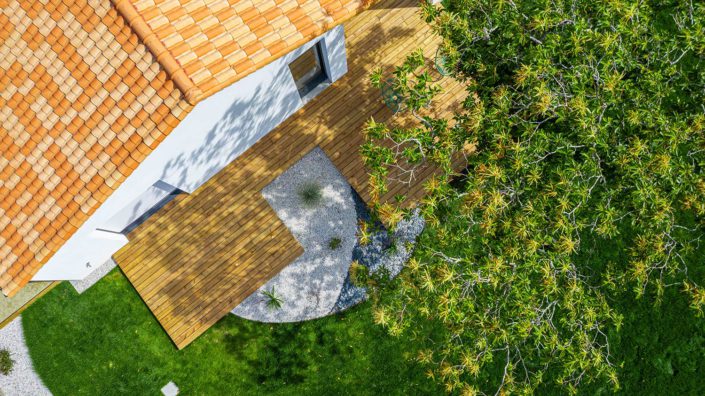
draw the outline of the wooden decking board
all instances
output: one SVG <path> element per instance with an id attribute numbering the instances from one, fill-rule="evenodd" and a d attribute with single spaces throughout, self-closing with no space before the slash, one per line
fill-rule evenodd
<path id="1" fill-rule="evenodd" d="M 215 201 L 214 205 L 223 208 L 227 208 L 227 211 L 214 211 L 203 217 L 208 221 L 199 225 L 205 229 L 213 227 L 231 227 L 236 228 L 243 225 L 241 222 L 242 218 L 236 215 L 238 209 L 243 210 L 250 210 L 248 218 L 258 215 L 260 211 L 267 210 L 267 207 L 261 205 L 252 207 L 251 202 L 241 203 L 237 205 L 231 204 L 231 200 L 221 201 Z M 195 250 L 194 254 L 204 251 L 209 245 L 215 242 L 214 238 L 223 237 L 213 233 L 210 238 L 205 238 L 197 242 L 193 241 L 191 248 Z M 158 258 L 161 254 L 159 246 L 156 246 L 142 254 L 146 256 Z M 178 243 L 178 236 L 168 241 L 170 244 Z M 175 258 L 176 252 L 169 253 L 169 258 Z M 233 233 L 238 233 L 237 228 Z"/>
<path id="2" fill-rule="evenodd" d="M 262 278 L 269 279 L 273 273 L 276 273 L 289 263 L 276 266 L 270 266 L 266 260 L 263 265 L 259 267 L 251 266 L 243 266 L 240 272 L 225 275 L 226 280 L 240 277 L 244 274 L 251 275 L 251 279 Z M 265 252 L 261 254 L 259 258 L 250 257 L 245 261 L 252 262 L 283 254 L 287 258 L 292 260 L 302 252 L 296 249 L 295 245 L 290 243 L 283 245 L 279 244 L 271 244 L 265 248 Z M 172 322 L 176 331 L 180 331 L 192 327 L 188 325 L 202 317 L 210 318 L 210 314 L 218 310 L 219 306 L 215 304 L 198 311 L 192 311 L 191 317 L 184 317 L 186 320 L 179 323 Z M 244 290 L 253 286 L 256 290 L 260 285 L 255 282 L 240 282 L 231 289 L 227 289 L 227 293 L 221 292 L 215 300 L 235 299 L 239 299 Z"/>
<path id="3" fill-rule="evenodd" d="M 177 290 L 180 294 L 173 295 L 166 299 L 161 295 L 159 305 L 151 305 L 155 316 L 167 327 L 172 326 L 174 334 L 179 335 L 182 323 L 192 324 L 209 318 L 205 314 L 212 311 L 222 312 L 222 307 L 216 302 L 227 298 L 229 289 L 225 289 L 216 284 L 209 284 L 208 296 L 213 303 L 202 307 L 196 303 L 200 300 L 189 299 L 191 295 L 204 295 L 198 291 L 203 289 L 204 285 L 188 285 L 192 287 Z M 296 246 L 291 243 L 283 244 L 279 240 L 261 248 L 269 256 L 286 255 L 289 251 L 289 258 L 293 260 L 301 251 L 299 246 L 297 251 Z M 265 266 L 242 266 L 248 271 L 253 271 L 253 274 L 272 274 L 265 262 Z M 247 264 L 253 258 L 242 258 L 242 264 Z M 173 304 L 168 303 L 173 300 L 185 303 Z M 175 308 L 182 309 L 183 314 L 174 311 Z M 220 274 L 226 279 L 233 276 Z M 239 284 L 245 285 L 249 282 L 240 282 Z M 198 309 L 189 309 L 189 308 L 201 307 Z M 285 264 L 275 270 L 281 269 Z"/>
<path id="4" fill-rule="evenodd" d="M 186 332 L 193 327 L 193 324 L 201 320 L 221 319 L 220 317 L 214 318 L 213 316 L 221 315 L 218 301 L 233 300 L 239 299 L 245 289 L 250 287 L 259 288 L 263 282 L 260 283 L 261 278 L 267 279 L 282 269 L 285 265 L 278 267 L 259 267 L 251 266 L 241 275 L 234 275 L 225 279 L 232 279 L 236 277 L 248 276 L 248 282 L 240 282 L 231 290 L 219 292 L 217 298 L 214 299 L 214 304 L 197 311 L 189 309 L 190 315 L 183 316 L 176 320 L 175 318 L 165 321 L 166 326 L 170 326 L 176 334 Z M 267 258 L 274 259 L 280 252 L 275 249 L 263 257 Z M 285 255 L 284 258 L 295 259 L 294 255 Z M 170 312 L 165 312 L 164 315 L 170 315 Z"/>
<path id="5" fill-rule="evenodd" d="M 271 232 L 271 237 L 261 245 L 257 256 L 251 256 L 249 251 L 244 254 L 247 256 L 241 257 L 241 262 L 239 266 L 230 267 L 227 276 L 238 276 L 246 273 L 251 268 L 241 263 L 247 260 L 255 260 L 263 258 L 269 253 L 270 249 L 284 243 L 296 249 L 296 244 L 294 240 L 283 242 L 284 234 L 289 230 L 277 228 L 276 229 L 262 230 Z M 199 279 L 191 284 L 192 288 L 188 291 L 201 292 L 206 288 L 211 286 L 214 280 L 220 280 L 224 275 L 217 266 L 212 266 L 199 274 Z M 213 261 L 226 261 L 230 256 L 228 252 L 222 250 L 214 254 Z M 176 293 L 177 298 L 185 294 L 187 290 L 177 290 Z M 163 296 L 155 301 L 155 307 L 159 307 L 163 300 Z M 184 308 L 189 308 L 189 305 Z"/>
<path id="6" fill-rule="evenodd" d="M 212 254 L 214 250 L 219 247 L 214 245 L 217 244 L 221 246 L 231 243 L 233 239 L 237 240 L 237 238 L 222 239 L 229 234 L 215 233 L 204 238 L 207 242 L 204 246 L 200 246 L 196 249 L 193 249 L 192 254 L 202 253 L 202 256 L 182 256 L 185 258 L 193 260 L 197 260 L 206 254 Z M 185 271 L 190 267 L 180 267 L 171 272 L 151 273 L 142 278 L 142 281 L 146 283 L 159 284 L 157 281 L 162 281 L 169 277 L 174 277 Z M 161 260 L 168 262 L 173 259 L 179 259 L 179 256 L 169 256 Z M 250 242 L 246 237 L 237 241 L 242 244 Z M 250 238 L 254 238 L 262 235 L 263 234 L 252 233 Z M 148 288 L 142 291 L 148 293 L 152 290 Z M 271 210 L 271 208 L 266 207 L 262 207 L 262 210 Z M 159 278 L 155 279 L 155 275 L 164 276 Z M 153 262 L 147 262 L 147 266 Z M 147 293 L 147 297 L 151 297 L 151 295 Z M 155 260 L 159 260 L 158 255 Z M 203 269 L 204 265 L 199 268 Z"/>
<path id="7" fill-rule="evenodd" d="M 175 330 L 180 336 L 183 339 L 191 340 L 200 334 L 230 311 L 230 310 L 240 302 L 224 293 L 219 293 L 217 298 L 207 305 L 205 310 L 197 310 L 197 315 L 194 317 L 185 321 L 177 321 L 177 326 Z M 262 269 L 253 272 L 254 276 L 250 277 L 247 282 L 240 282 L 241 284 L 250 285 L 254 291 L 282 269 L 285 265 L 270 268 L 269 272 Z M 290 261 L 295 259 L 295 257 L 289 256 L 283 256 L 281 257 Z M 275 253 L 270 255 L 270 259 L 276 259 L 277 254 Z M 222 306 L 231 307 L 223 311 Z"/>
<path id="8" fill-rule="evenodd" d="M 210 251 L 207 253 L 213 257 L 208 260 L 212 263 L 206 266 L 200 267 L 198 275 L 199 279 L 192 284 L 192 291 L 199 291 L 199 286 L 208 285 L 210 280 L 221 275 L 220 269 L 218 264 L 222 261 L 227 261 L 227 257 L 237 257 L 240 252 L 234 254 L 227 251 L 227 244 L 233 240 L 224 241 L 224 243 L 221 248 Z M 268 236 L 285 238 L 285 236 L 280 234 L 286 233 L 286 229 L 278 228 L 263 228 L 262 231 L 271 234 Z M 261 239 L 248 241 L 253 243 L 257 246 L 261 243 L 266 243 L 265 238 L 259 238 Z M 158 293 L 171 291 L 168 289 L 155 289 Z M 156 306 L 160 305 L 160 299 L 154 302 Z M 153 293 L 149 292 L 147 295 L 152 298 Z M 175 276 L 180 276 L 182 272 L 175 274 Z M 181 290 L 178 294 L 185 292 L 185 290 Z M 162 282 L 154 281 L 158 284 Z M 263 234 L 254 234 L 258 236 Z M 238 250 L 242 248 L 241 244 Z M 260 246 L 261 249 L 266 246 Z M 232 269 L 239 267 L 237 266 Z"/>
<path id="9" fill-rule="evenodd" d="M 369 75 L 374 68 L 381 67 L 389 73 L 411 51 L 423 47 L 426 57 L 433 58 L 438 40 L 419 16 L 416 0 L 392 0 L 379 3 L 344 24 L 349 70 L 346 75 L 265 136 L 190 195 L 178 198 L 155 214 L 131 233 L 129 244 L 115 254 L 115 259 L 147 305 L 178 348 L 186 346 L 302 253 L 301 247 L 261 194 L 262 189 L 318 145 L 366 202 L 370 199 L 368 172 L 359 154 L 359 147 L 364 141 L 362 133 L 365 124 L 372 116 L 377 120 L 403 124 L 408 121 L 408 115 L 394 114 L 383 104 L 380 92 L 369 85 Z M 423 182 L 437 170 L 426 166 L 419 173 L 418 181 L 410 185 L 394 183 L 382 199 L 390 199 L 396 194 L 407 194 L 411 202 L 423 196 Z M 442 114 L 449 114 L 448 106 L 464 96 L 463 87 L 449 78 L 440 82 L 444 89 L 436 101 Z"/>
<path id="10" fill-rule="evenodd" d="M 152 264 L 153 260 L 162 260 L 167 261 L 179 259 L 192 261 L 200 259 L 207 254 L 211 254 L 212 249 L 221 244 L 237 238 L 238 233 L 233 234 L 225 233 L 212 233 L 198 241 L 194 241 L 190 246 L 190 251 L 180 257 L 178 251 L 174 250 L 169 251 L 165 256 L 158 256 L 159 250 L 154 250 L 154 254 L 150 256 L 150 261 L 146 261 L 143 269 L 148 268 Z M 154 283 L 156 288 L 160 282 L 155 282 L 155 276 L 163 275 L 163 272 L 140 272 L 138 269 L 135 273 L 142 276 L 143 282 Z M 253 221 L 261 219 L 262 214 L 271 208 L 262 205 L 252 210 L 249 214 Z M 234 216 L 229 216 L 219 224 L 223 227 L 238 227 L 237 223 L 238 219 Z M 181 271 L 185 271 L 190 267 L 183 267 L 175 271 L 171 268 L 167 267 L 166 269 L 171 270 L 165 273 L 175 276 Z M 240 243 L 245 243 L 249 242 L 249 238 L 253 238 L 259 235 L 254 233 L 249 237 L 240 239 Z M 162 247 L 170 247 L 168 245 Z M 149 288 L 145 291 L 149 292 Z"/>
<path id="11" fill-rule="evenodd" d="M 167 284 L 168 286 L 161 289 L 156 289 L 157 293 L 148 293 L 143 295 L 143 298 L 150 299 L 153 309 L 163 311 L 164 304 L 170 300 L 182 299 L 192 293 L 197 293 L 205 287 L 210 287 L 212 277 L 204 278 L 214 273 L 222 275 L 219 271 L 221 263 L 215 259 L 211 261 L 209 268 L 203 268 L 202 272 L 195 270 L 180 273 L 162 280 L 162 284 Z M 184 303 L 183 308 L 188 308 L 192 304 Z M 242 257 L 238 264 L 241 264 L 246 258 Z M 176 280 L 180 283 L 171 283 Z M 187 282 L 184 284 L 179 282 Z M 264 246 L 259 247 L 264 248 Z"/>
<path id="12" fill-rule="evenodd" d="M 231 279 L 246 276 L 254 276 L 267 273 L 271 273 L 273 267 L 268 266 L 264 260 L 272 256 L 280 253 L 276 246 L 271 245 L 264 247 L 262 254 L 257 258 L 251 257 L 243 261 L 246 263 L 262 261 L 264 263 L 260 266 L 250 266 L 244 265 L 238 271 L 225 275 L 224 279 Z M 189 316 L 185 316 L 177 323 L 173 320 L 165 322 L 168 326 L 172 326 L 177 331 L 186 326 L 192 321 L 202 317 L 206 317 L 209 312 L 218 308 L 216 304 L 210 307 L 206 307 L 199 311 L 187 310 L 193 313 Z M 228 298 L 238 299 L 243 290 L 251 284 L 251 282 L 240 282 L 225 293 L 218 293 L 216 300 Z M 291 247 L 296 252 L 295 245 L 288 244 L 280 247 L 283 249 L 289 250 Z M 295 256 L 294 254 L 288 254 L 289 258 Z M 165 311 L 164 313 L 168 315 L 172 312 Z"/>
<path id="13" fill-rule="evenodd" d="M 232 294 L 228 293 L 221 293 L 215 304 L 213 304 L 189 318 L 178 323 L 172 323 L 176 332 L 183 334 L 193 334 L 194 328 L 193 324 L 198 322 L 199 320 L 216 321 L 220 319 L 222 315 L 218 310 L 218 301 L 235 301 L 235 306 L 239 299 L 244 295 L 243 299 L 256 290 L 275 274 L 287 265 L 282 266 L 269 268 L 268 270 L 261 268 L 250 268 L 248 275 L 251 275 L 248 282 L 240 282 L 234 290 Z M 284 257 L 293 260 L 297 258 L 292 255 L 288 255 Z M 270 254 L 269 258 L 274 259 L 275 254 Z M 228 306 L 233 306 L 230 302 Z"/>
<path id="14" fill-rule="evenodd" d="M 228 198 L 227 200 L 219 200 L 213 203 L 214 210 L 210 212 L 201 214 L 201 217 L 210 220 L 207 222 L 200 222 L 199 226 L 205 228 L 220 226 L 233 226 L 238 225 L 230 223 L 233 221 L 237 222 L 238 217 L 234 216 L 242 205 L 235 206 L 229 204 L 235 199 L 224 193 Z M 178 234 L 175 234 L 173 239 L 167 240 L 163 240 L 161 244 L 152 246 L 145 246 L 145 250 L 138 251 L 137 253 L 148 259 L 156 259 L 165 258 L 159 254 L 163 254 L 159 250 L 170 246 L 179 242 Z M 206 247 L 215 241 L 212 239 L 204 238 L 198 241 L 193 241 L 190 245 L 191 249 L 196 253 L 205 251 Z M 150 261 L 142 261 L 142 269 L 136 269 L 136 274 L 144 276 L 144 272 L 148 267 L 143 264 L 150 264 Z M 167 259 L 175 258 L 178 252 L 172 251 L 166 255 Z M 212 234 L 211 238 L 223 237 L 222 235 L 216 234 Z M 227 208 L 226 212 L 216 213 L 222 208 Z M 258 214 L 258 211 L 251 211 L 250 216 Z M 265 206 L 257 206 L 258 209 L 265 210 Z M 223 220 L 224 217 L 230 220 Z M 189 219 L 186 219 L 187 224 Z"/>
<path id="15" fill-rule="evenodd" d="M 231 224 L 229 223 L 224 223 L 221 217 L 240 212 L 249 213 L 243 218 L 251 218 L 256 212 L 248 212 L 241 207 L 252 204 L 248 196 L 246 201 L 240 203 L 235 206 L 229 203 L 233 201 L 243 201 L 244 194 L 240 195 L 222 194 L 218 195 L 210 191 L 204 190 L 202 194 L 204 199 L 199 199 L 197 203 L 191 207 L 189 212 L 192 214 L 196 213 L 198 209 L 206 205 L 210 207 L 212 211 L 205 213 L 200 213 L 200 216 L 207 216 L 210 220 L 210 224 L 199 224 L 200 227 L 204 227 L 217 226 L 222 228 Z M 145 245 L 143 250 L 137 250 L 136 252 L 146 258 L 150 258 L 152 253 L 162 254 L 159 252 L 166 245 L 179 239 L 179 234 L 173 234 L 171 240 L 167 241 L 163 239 L 161 244 L 157 245 Z M 260 178 L 261 175 L 267 172 L 265 167 L 257 168 L 258 173 L 251 175 L 251 180 L 260 181 L 254 185 L 250 184 L 246 187 L 258 192 L 268 183 L 267 178 Z M 226 208 L 226 213 L 221 213 L 219 217 L 214 214 L 223 209 L 221 208 Z M 219 196 L 223 198 L 214 201 L 208 197 Z M 239 173 L 230 176 L 236 178 L 242 177 Z M 168 219 L 168 216 L 161 216 L 165 223 Z M 276 146 L 272 146 L 271 151 L 276 153 Z M 158 228 L 155 228 L 155 232 L 161 234 Z M 140 266 L 144 268 L 144 262 L 140 262 Z M 140 275 L 139 269 L 135 274 Z M 206 245 L 205 241 L 200 245 Z M 198 243 L 194 241 L 194 246 Z M 157 235 L 162 237 L 164 235 Z M 184 221 L 183 217 L 180 218 Z"/>

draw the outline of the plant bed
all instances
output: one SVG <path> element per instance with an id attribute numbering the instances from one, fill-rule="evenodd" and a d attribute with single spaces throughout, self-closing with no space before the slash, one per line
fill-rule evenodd
<path id="1" fill-rule="evenodd" d="M 355 245 L 357 217 L 354 198 L 350 185 L 320 148 L 315 148 L 263 189 L 262 194 L 292 234 L 304 249 L 304 253 L 246 299 L 232 311 L 236 315 L 253 320 L 265 322 L 294 322 L 313 319 L 331 314 L 345 281 Z M 272 298 L 266 293 L 276 289 L 277 307 L 272 309 Z"/>

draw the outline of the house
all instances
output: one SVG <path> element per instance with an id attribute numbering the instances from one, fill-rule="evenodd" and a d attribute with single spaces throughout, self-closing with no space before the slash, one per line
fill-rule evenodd
<path id="1" fill-rule="evenodd" d="M 371 115 L 388 117 L 392 114 L 361 86 L 372 67 L 401 58 L 404 51 L 435 42 L 418 17 L 413 0 L 386 1 L 362 20 L 352 20 L 354 33 L 347 32 L 344 23 L 367 7 L 361 0 L 163 0 L 25 1 L 8 0 L 0 2 L 0 289 L 10 297 L 30 281 L 82 279 L 112 256 L 179 348 L 188 344 L 300 253 L 300 248 L 257 191 L 312 148 L 320 145 L 356 189 L 365 197 L 366 173 L 357 152 L 361 126 Z M 358 59 L 349 58 L 346 37 L 361 43 Z M 396 39 L 401 49 L 389 50 L 380 58 L 368 48 L 393 44 Z M 462 88 L 450 87 L 443 101 L 460 100 Z M 421 182 L 409 187 L 412 195 L 421 193 Z M 347 73 L 353 63 L 359 68 Z M 369 104 L 369 113 L 359 111 Z"/>

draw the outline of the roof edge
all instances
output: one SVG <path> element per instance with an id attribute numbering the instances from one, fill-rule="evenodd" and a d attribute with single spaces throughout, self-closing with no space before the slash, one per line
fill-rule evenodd
<path id="1" fill-rule="evenodd" d="M 130 0 L 111 0 L 117 10 L 127 22 L 137 36 L 156 58 L 158 63 L 164 68 L 166 72 L 177 87 L 182 93 L 189 104 L 194 105 L 198 103 L 203 93 L 188 76 L 179 63 L 159 39 L 133 5 Z"/>

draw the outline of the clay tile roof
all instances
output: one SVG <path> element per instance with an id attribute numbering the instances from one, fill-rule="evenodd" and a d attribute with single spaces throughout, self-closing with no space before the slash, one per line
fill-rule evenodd
<path id="1" fill-rule="evenodd" d="M 319 35 L 357 13 L 364 5 L 364 0 L 114 0 L 116 6 L 140 37 L 159 59 L 192 104 L 222 89 Z"/>
<path id="2" fill-rule="evenodd" d="M 0 0 L 0 286 L 5 294 L 12 295 L 22 287 L 159 143 L 191 108 L 166 72 L 108 0 L 62 0 L 34 1 Z M 133 150 L 118 150 L 128 141 L 136 144 Z"/>
<path id="3" fill-rule="evenodd" d="M 360 11 L 365 0 L 112 0 L 0 0 L 0 288 L 7 295 L 13 295 L 33 277 L 37 272 L 187 114 L 196 103 L 319 35 Z"/>

